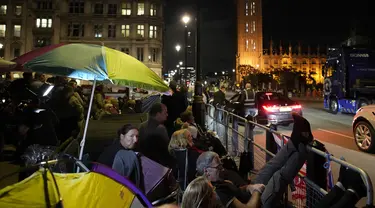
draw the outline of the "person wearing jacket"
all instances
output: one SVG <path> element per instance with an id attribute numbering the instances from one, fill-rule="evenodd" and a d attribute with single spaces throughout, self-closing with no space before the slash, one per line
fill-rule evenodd
<path id="1" fill-rule="evenodd" d="M 223 167 L 219 157 L 216 153 L 209 151 L 201 154 L 197 161 L 197 174 L 206 176 L 216 188 L 216 192 L 223 205 L 227 207 L 251 207 L 249 205 L 253 190 L 263 187 L 264 191 L 261 191 L 261 197 L 262 207 L 266 208 L 277 207 L 281 200 L 288 185 L 292 183 L 294 178 L 297 174 L 307 159 L 307 151 L 306 146 L 313 141 L 313 136 L 311 132 L 311 128 L 309 122 L 305 119 L 297 114 L 293 114 L 294 121 L 294 125 L 290 140 L 281 149 L 258 173 L 256 177 L 251 184 L 241 188 L 237 187 L 231 182 L 223 180 Z"/>
<path id="2" fill-rule="evenodd" d="M 225 96 L 225 90 L 226 90 L 225 86 L 221 86 L 219 91 L 215 92 L 213 96 L 214 98 L 213 103 L 216 108 L 219 104 L 219 108 L 220 107 L 227 104 L 228 102 L 228 101 Z"/>
<path id="3" fill-rule="evenodd" d="M 172 96 L 164 95 L 163 94 L 161 102 L 167 107 L 168 111 L 168 117 L 164 124 L 167 129 L 169 138 L 171 137 L 175 130 L 174 123 L 181 113 L 185 111 L 188 106 L 187 96 L 186 93 L 180 92 L 177 89 L 177 83 L 173 81 L 171 81 L 169 86 L 172 92 Z"/>
<path id="4" fill-rule="evenodd" d="M 169 154 L 168 150 L 168 146 L 170 139 L 166 128 L 163 124 L 167 119 L 168 115 L 167 108 L 164 104 L 159 103 L 155 103 L 151 108 L 149 113 L 149 117 L 147 121 L 141 124 L 139 130 L 139 142 L 138 149 L 143 155 L 156 162 L 166 167 L 173 168 L 175 165 L 175 161 L 173 157 Z"/>
<path id="5" fill-rule="evenodd" d="M 140 172 L 140 165 L 137 156 L 134 151 L 135 147 L 138 142 L 138 133 L 139 135 L 138 129 L 134 126 L 130 124 L 123 125 L 118 131 L 118 136 L 112 145 L 106 148 L 99 157 L 97 162 L 105 165 L 113 169 L 120 174 L 128 178 L 133 182 L 139 181 L 140 179 L 137 173 Z"/>

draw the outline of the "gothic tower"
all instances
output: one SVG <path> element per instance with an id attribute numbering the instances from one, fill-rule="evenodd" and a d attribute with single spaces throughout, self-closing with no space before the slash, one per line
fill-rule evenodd
<path id="1" fill-rule="evenodd" d="M 237 71 L 240 65 L 249 65 L 259 70 L 263 68 L 262 64 L 263 44 L 262 21 L 262 0 L 236 0 L 237 5 L 237 50 L 236 69 Z M 239 82 L 241 78 L 238 72 L 237 73 L 236 81 Z"/>

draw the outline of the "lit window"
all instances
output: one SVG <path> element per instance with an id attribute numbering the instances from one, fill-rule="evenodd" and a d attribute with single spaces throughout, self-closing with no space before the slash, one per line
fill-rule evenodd
<path id="1" fill-rule="evenodd" d="M 103 37 L 102 36 L 103 30 L 103 26 L 101 25 L 94 25 L 94 37 L 99 38 Z"/>
<path id="2" fill-rule="evenodd" d="M 245 30 L 247 34 L 249 31 L 249 25 L 246 21 L 246 29 Z"/>
<path id="3" fill-rule="evenodd" d="M 252 29 L 254 33 L 256 30 L 256 23 L 257 22 L 253 21 L 253 26 L 252 24 L 253 28 L 254 29 Z"/>
<path id="4" fill-rule="evenodd" d="M 6 31 L 6 25 L 4 24 L 0 24 L 0 37 L 5 37 Z"/>
<path id="5" fill-rule="evenodd" d="M 129 37 L 130 35 L 130 25 L 122 25 L 121 28 L 121 33 L 123 37 Z"/>
<path id="6" fill-rule="evenodd" d="M 137 58 L 139 61 L 143 61 L 144 59 L 144 49 L 142 48 L 137 48 Z"/>
<path id="7" fill-rule="evenodd" d="M 22 13 L 22 6 L 18 5 L 16 5 L 15 10 L 15 15 L 20 16 Z"/>
<path id="8" fill-rule="evenodd" d="M 7 5 L 1 5 L 0 8 L 0 15 L 6 15 L 7 11 Z"/>
<path id="9" fill-rule="evenodd" d="M 249 46 L 249 42 L 250 41 L 246 40 L 246 49 L 247 51 Z"/>
<path id="10" fill-rule="evenodd" d="M 113 38 L 117 37 L 116 36 L 116 25 L 108 25 L 108 37 Z"/>
<path id="11" fill-rule="evenodd" d="M 144 15 L 145 10 L 145 6 L 144 3 L 138 3 L 137 8 L 138 8 L 137 13 L 137 15 Z"/>
<path id="12" fill-rule="evenodd" d="M 14 37 L 20 37 L 21 35 L 21 25 L 14 25 Z"/>
<path id="13" fill-rule="evenodd" d="M 157 26 L 150 26 L 149 31 L 149 38 L 157 38 Z"/>
<path id="14" fill-rule="evenodd" d="M 47 21 L 47 27 L 50 28 L 52 27 L 52 20 L 50 17 Z"/>
<path id="15" fill-rule="evenodd" d="M 37 18 L 36 21 L 36 27 L 39 28 L 51 28 L 52 26 L 52 19 L 50 18 Z"/>
<path id="16" fill-rule="evenodd" d="M 137 25 L 137 36 L 139 36 L 143 38 L 144 36 L 144 25 Z"/>
<path id="17" fill-rule="evenodd" d="M 248 2 L 246 2 L 245 5 L 245 15 L 248 16 Z"/>
<path id="18" fill-rule="evenodd" d="M 122 15 L 125 15 L 130 16 L 131 14 L 131 3 L 122 3 Z"/>
<path id="19" fill-rule="evenodd" d="M 255 15 L 255 2 L 252 2 L 251 14 L 252 16 Z"/>
<path id="20" fill-rule="evenodd" d="M 156 16 L 157 14 L 156 4 L 151 4 L 150 7 L 150 16 Z"/>
<path id="21" fill-rule="evenodd" d="M 256 42 L 254 40 L 253 45 L 253 49 L 255 52 L 256 48 Z"/>

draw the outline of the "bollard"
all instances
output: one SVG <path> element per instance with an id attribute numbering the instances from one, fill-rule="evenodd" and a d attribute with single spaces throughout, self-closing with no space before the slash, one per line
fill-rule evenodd
<path id="1" fill-rule="evenodd" d="M 270 151 L 271 153 L 276 154 L 278 149 L 277 144 L 275 141 L 274 137 L 272 132 L 268 131 L 266 133 L 266 150 Z M 277 131 L 277 126 L 275 125 L 270 125 L 269 128 L 275 131 Z M 267 154 L 266 157 L 266 162 L 267 162 L 273 158 L 273 157 Z"/>
<path id="2" fill-rule="evenodd" d="M 319 155 L 309 150 L 307 158 L 306 177 L 320 187 L 325 190 L 327 190 L 327 169 L 323 166 L 326 162 L 326 158 L 322 157 Z M 313 207 L 313 203 L 316 198 L 314 200 L 314 191 L 310 189 L 306 189 L 306 207 Z M 313 143 L 312 147 L 313 147 L 324 152 L 326 151 L 325 145 L 320 142 L 316 140 Z"/>

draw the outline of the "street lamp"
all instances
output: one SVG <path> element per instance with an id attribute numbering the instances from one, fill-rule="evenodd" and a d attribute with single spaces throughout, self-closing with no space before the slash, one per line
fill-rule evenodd
<path id="1" fill-rule="evenodd" d="M 233 69 L 232 72 L 235 72 L 235 69 Z"/>
<path id="2" fill-rule="evenodd" d="M 181 46 L 180 45 L 176 45 L 175 48 L 178 53 L 181 49 Z"/>
<path id="3" fill-rule="evenodd" d="M 185 83 L 187 83 L 188 76 L 187 75 L 187 60 L 188 52 L 187 54 L 188 46 L 188 30 L 187 25 L 190 21 L 190 16 L 186 15 L 185 14 L 182 18 L 182 22 L 184 23 L 185 27 L 184 36 L 185 34 L 185 64 L 184 75 Z"/>
<path id="4" fill-rule="evenodd" d="M 182 65 L 184 63 L 181 61 L 180 60 L 179 65 Z"/>
<path id="5" fill-rule="evenodd" d="M 182 17 L 182 21 L 185 23 L 185 27 L 187 27 L 187 25 L 190 21 L 190 17 L 187 15 L 185 15 Z"/>

